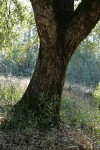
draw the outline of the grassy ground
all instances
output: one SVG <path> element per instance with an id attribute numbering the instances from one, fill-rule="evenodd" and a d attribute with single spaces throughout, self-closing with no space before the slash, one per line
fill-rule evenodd
<path id="1" fill-rule="evenodd" d="M 100 135 L 100 113 L 97 107 L 93 97 L 91 93 L 92 90 L 78 85 L 69 86 L 68 84 L 65 85 L 63 93 L 61 112 L 61 117 L 63 121 L 60 123 L 60 127 L 59 130 L 52 128 L 52 129 L 48 131 L 47 129 L 42 132 L 36 130 L 35 125 L 29 119 L 27 124 L 23 124 L 22 120 L 20 120 L 20 124 L 18 126 L 18 122 L 13 122 L 15 123 L 15 127 L 14 129 L 10 123 L 7 127 L 8 122 L 11 118 L 11 111 L 10 113 L 11 106 L 19 100 L 24 92 L 29 82 L 29 79 L 20 79 L 12 77 L 8 76 L 10 77 L 4 78 L 4 76 L 0 77 L 0 121 L 1 123 L 4 119 L 6 124 L 5 128 L 1 128 L 0 133 L 0 150 L 51 150 L 49 149 L 56 150 L 90 150 L 88 149 L 98 150 L 100 149 L 100 145 L 99 141 Z"/>

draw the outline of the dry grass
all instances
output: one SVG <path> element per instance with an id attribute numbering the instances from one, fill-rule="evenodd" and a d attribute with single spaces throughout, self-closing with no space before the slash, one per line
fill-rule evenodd
<path id="1" fill-rule="evenodd" d="M 20 78 L 22 77 L 18 78 L 14 77 L 15 76 L 8 75 L 7 77 L 1 76 L 0 77 L 0 84 L 5 85 L 7 83 L 15 85 L 16 86 L 17 84 L 20 88 L 25 90 L 25 89 L 28 85 L 30 81 L 30 78 Z"/>

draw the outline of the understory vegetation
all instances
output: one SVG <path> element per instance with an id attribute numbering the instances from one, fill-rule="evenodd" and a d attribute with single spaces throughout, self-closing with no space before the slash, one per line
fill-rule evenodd
<path id="1" fill-rule="evenodd" d="M 74 128 L 80 129 L 85 133 L 86 133 L 89 138 L 97 145 L 97 149 L 99 145 L 100 127 L 100 111 L 98 105 L 98 100 L 100 100 L 99 98 L 100 98 L 98 93 L 100 93 L 99 87 L 96 89 L 94 93 L 92 93 L 92 97 L 90 94 L 90 96 L 86 95 L 86 97 L 83 95 L 85 94 L 80 91 L 76 92 L 78 88 L 79 84 L 78 86 L 74 86 L 74 91 L 72 87 L 69 91 L 69 84 L 67 83 L 66 82 L 65 87 L 63 93 L 61 109 L 61 120 L 65 122 L 67 126 L 68 127 Z M 32 129 L 32 128 L 36 126 L 36 121 L 33 125 L 33 123 L 31 119 L 34 119 L 34 117 L 30 115 L 27 122 L 28 128 L 26 128 L 26 124 L 23 118 L 23 116 L 20 116 L 20 120 L 19 118 L 14 120 L 9 124 L 9 121 L 12 121 L 12 116 L 13 116 L 11 112 L 12 106 L 20 99 L 26 88 L 29 82 L 29 78 L 18 78 L 10 76 L 6 77 L 2 76 L 0 78 L 0 121 L 1 123 L 3 119 L 6 123 L 6 125 L 3 130 L 5 129 L 6 130 L 10 129 L 11 130 L 17 130 L 17 132 L 21 132 L 19 131 L 24 130 L 26 134 L 27 134 L 31 133 Z M 87 90 L 89 89 L 85 89 L 86 94 L 87 92 Z M 81 93 L 81 97 L 79 94 L 79 93 Z"/>

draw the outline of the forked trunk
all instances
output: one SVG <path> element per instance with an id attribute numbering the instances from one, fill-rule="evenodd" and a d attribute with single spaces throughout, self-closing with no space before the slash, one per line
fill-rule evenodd
<path id="1" fill-rule="evenodd" d="M 100 1 L 98 0 L 83 0 L 74 13 L 74 0 L 39 0 L 41 1 L 35 0 L 29 0 L 31 1 L 34 12 L 36 23 L 38 33 L 40 41 L 40 45 L 39 54 L 36 65 L 35 70 L 29 85 L 25 93 L 22 98 L 15 106 L 15 111 L 20 110 L 21 110 L 27 114 L 31 109 L 34 115 L 34 116 L 40 123 L 44 125 L 45 123 L 50 124 L 57 124 L 59 121 L 60 117 L 60 113 L 61 97 L 64 84 L 66 71 L 68 64 L 68 63 L 76 48 L 79 44 L 90 32 L 94 27 L 98 21 L 100 17 Z"/>
<path id="2" fill-rule="evenodd" d="M 21 100 L 15 105 L 15 110 L 22 109 L 25 113 L 31 110 L 34 114 L 34 117 L 40 122 L 44 124 L 58 124 L 58 123 L 60 119 L 60 113 L 61 97 L 64 83 L 65 79 L 66 70 L 70 57 L 68 53 L 66 53 L 65 40 L 65 32 L 71 19 L 74 7 L 74 0 L 68 0 L 68 4 L 64 0 L 61 2 L 56 0 L 52 3 L 48 1 L 41 1 L 39 4 L 37 0 L 35 1 L 31 1 L 35 15 L 36 23 L 39 36 L 40 40 L 40 46 L 39 53 L 34 73 L 31 80 L 29 85 Z M 67 46 L 68 51 L 70 51 L 70 46 L 68 43 Z"/>

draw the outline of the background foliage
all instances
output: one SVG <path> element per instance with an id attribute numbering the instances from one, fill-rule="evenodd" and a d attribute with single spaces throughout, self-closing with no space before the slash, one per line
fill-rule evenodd
<path id="1" fill-rule="evenodd" d="M 35 63 L 37 58 L 39 45 L 39 41 L 36 28 L 33 14 L 30 2 L 26 0 L 24 2 L 20 0 L 1 0 L 0 3 L 0 51 L 1 49 L 0 56 L 0 75 L 5 75 L 11 74 L 14 76 L 31 76 L 34 69 Z M 69 65 L 66 77 L 67 81 L 71 83 L 83 84 L 86 86 L 96 86 L 100 81 L 100 66 L 99 68 L 100 60 L 100 22 L 99 22 L 89 36 L 80 44 L 72 58 L 69 64 Z M 75 5 L 75 9 L 80 1 L 76 1 Z"/>

